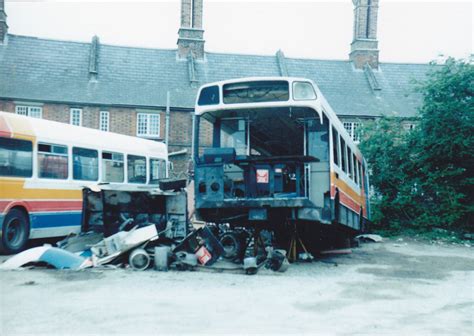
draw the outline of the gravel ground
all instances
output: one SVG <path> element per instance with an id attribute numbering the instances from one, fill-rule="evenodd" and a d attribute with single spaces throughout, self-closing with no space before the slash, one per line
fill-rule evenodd
<path id="1" fill-rule="evenodd" d="M 0 272 L 1 285 L 0 300 L 0 335 L 42 334 L 51 335 L 96 334 L 270 334 L 367 335 L 474 335 L 474 255 L 469 247 L 432 245 L 404 239 L 404 243 L 388 239 L 382 243 L 363 244 L 349 255 L 326 258 L 317 262 L 292 264 L 286 274 L 262 270 L 255 276 L 206 272 L 167 272 L 95 269 L 82 271 L 28 270 Z"/>

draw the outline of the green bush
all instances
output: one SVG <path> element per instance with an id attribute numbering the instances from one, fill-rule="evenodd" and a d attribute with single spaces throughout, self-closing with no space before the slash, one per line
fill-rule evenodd
<path id="1" fill-rule="evenodd" d="M 420 90 L 423 96 L 423 105 L 420 109 L 420 117 L 416 129 L 406 132 L 397 118 L 384 117 L 364 127 L 361 149 L 368 162 L 373 189 L 372 204 L 372 217 L 376 229 L 398 232 L 402 230 L 426 231 L 436 227 L 457 231 L 474 231 L 472 223 L 474 210 L 473 202 L 474 142 L 473 106 L 474 76 L 474 66 L 468 63 L 451 59 L 443 66 L 434 66 L 426 82 L 422 83 Z"/>

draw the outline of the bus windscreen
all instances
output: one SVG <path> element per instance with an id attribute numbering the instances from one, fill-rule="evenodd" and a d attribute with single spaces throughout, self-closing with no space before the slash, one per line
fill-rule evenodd
<path id="1" fill-rule="evenodd" d="M 289 85 L 287 81 L 256 81 L 254 82 L 230 83 L 223 86 L 223 102 L 226 104 L 252 103 L 263 102 L 289 101 Z"/>

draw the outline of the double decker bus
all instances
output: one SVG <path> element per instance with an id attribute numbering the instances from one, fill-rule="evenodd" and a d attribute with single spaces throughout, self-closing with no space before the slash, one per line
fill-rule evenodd
<path id="1" fill-rule="evenodd" d="M 365 223 L 369 220 L 368 179 L 366 162 L 356 145 L 315 83 L 305 78 L 269 77 L 259 77 L 228 80 L 204 85 L 199 90 L 195 106 L 193 144 L 195 199 L 195 206 L 198 219 L 215 223 L 226 223 L 232 226 L 244 226 L 262 227 L 285 234 L 295 225 L 305 240 L 314 246 L 321 238 L 321 232 L 343 232 L 353 234 L 364 229 Z M 281 234 L 282 239 L 289 235 Z"/>
<path id="2" fill-rule="evenodd" d="M 159 142 L 46 120 L 32 118 L 0 111 L 0 225 L 0 250 L 4 253 L 14 253 L 22 250 L 29 239 L 57 237 L 79 232 L 81 225 L 82 201 L 82 187 L 99 183 L 109 183 L 140 186 L 158 184 L 158 180 L 168 175 L 168 158 L 166 145 Z"/>

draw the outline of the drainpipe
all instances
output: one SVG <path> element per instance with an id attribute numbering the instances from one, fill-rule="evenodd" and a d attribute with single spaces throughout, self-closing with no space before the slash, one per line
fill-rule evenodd
<path id="1" fill-rule="evenodd" d="M 166 114 L 165 121 L 165 141 L 167 148 L 167 152 L 169 149 L 169 136 L 170 110 L 170 93 L 171 92 L 167 91 Z"/>

